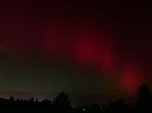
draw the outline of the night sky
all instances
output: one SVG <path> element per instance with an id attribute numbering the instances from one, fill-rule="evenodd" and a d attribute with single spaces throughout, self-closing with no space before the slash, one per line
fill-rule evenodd
<path id="1" fill-rule="evenodd" d="M 16 0 L 0 2 L 0 95 L 5 97 L 9 95 L 21 95 L 18 93 L 22 93 L 21 99 L 28 92 L 30 97 L 33 94 L 38 95 L 39 98 L 44 97 L 48 94 L 64 91 L 70 94 L 99 94 L 111 97 L 115 95 L 131 96 L 136 94 L 137 88 L 143 83 L 148 83 L 152 86 L 152 8 L 152 4 L 145 2 L 114 1 L 109 1 L 103 2 L 95 0 L 79 0 L 75 1 L 61 0 Z"/>

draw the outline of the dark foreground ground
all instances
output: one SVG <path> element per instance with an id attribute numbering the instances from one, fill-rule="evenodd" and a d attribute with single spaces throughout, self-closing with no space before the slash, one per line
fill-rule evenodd
<path id="1" fill-rule="evenodd" d="M 63 92 L 59 93 L 59 94 L 53 101 L 48 99 L 41 101 L 36 100 L 33 98 L 32 98 L 28 100 L 16 99 L 16 100 L 12 97 L 11 97 L 8 99 L 0 98 L 0 108 L 1 112 L 6 113 L 6 112 L 21 113 L 35 113 L 39 112 L 44 113 L 152 113 L 152 95 L 149 89 L 149 86 L 145 84 L 143 84 L 139 89 L 137 93 L 138 99 L 136 102 L 129 104 L 125 104 L 125 102 L 121 99 L 115 101 L 110 103 L 107 105 L 98 105 L 96 104 L 87 106 L 77 106 L 73 107 L 72 108 L 71 103 L 67 95 Z"/>

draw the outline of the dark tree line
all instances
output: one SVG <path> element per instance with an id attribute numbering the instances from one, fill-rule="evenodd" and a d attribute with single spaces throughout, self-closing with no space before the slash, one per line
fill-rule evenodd
<path id="1" fill-rule="evenodd" d="M 108 105 L 102 105 L 102 106 L 95 104 L 96 105 L 86 106 L 82 106 L 72 107 L 69 99 L 68 95 L 63 92 L 59 93 L 59 94 L 53 101 L 48 99 L 47 99 L 40 101 L 36 100 L 38 99 L 30 98 L 29 100 L 15 99 L 13 98 L 15 97 L 11 97 L 8 99 L 0 98 L 0 108 L 1 112 L 6 112 L 25 113 L 34 113 L 38 112 L 45 113 L 152 113 L 152 95 L 150 91 L 149 87 L 147 84 L 143 84 L 139 89 L 137 93 L 138 99 L 137 101 L 131 104 L 126 104 L 123 100 L 123 99 L 116 100 L 115 102 L 112 102 Z"/>

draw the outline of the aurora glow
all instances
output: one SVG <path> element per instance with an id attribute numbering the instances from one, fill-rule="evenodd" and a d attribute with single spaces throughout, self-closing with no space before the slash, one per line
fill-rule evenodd
<path id="1" fill-rule="evenodd" d="M 151 45 L 152 39 L 151 41 L 152 32 L 151 34 L 152 20 L 147 18 L 152 16 L 150 12 L 152 11 L 151 7 L 146 3 L 134 3 L 116 2 L 111 4 L 107 2 L 91 1 L 79 1 L 75 2 L 63 1 L 54 1 L 50 2 L 49 0 L 37 1 L 32 0 L 26 1 L 15 0 L 12 4 L 11 2 L 4 2 L 0 4 L 0 62 L 0 92 L 3 93 L 8 91 L 39 92 L 58 92 L 63 91 L 75 93 L 101 93 L 109 95 L 109 94 L 114 95 L 114 94 L 121 95 L 133 95 L 136 91 L 137 87 L 144 82 L 151 83 L 151 70 L 152 62 Z"/>

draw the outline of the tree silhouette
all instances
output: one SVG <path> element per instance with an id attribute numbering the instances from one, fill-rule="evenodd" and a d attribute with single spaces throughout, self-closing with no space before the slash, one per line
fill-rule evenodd
<path id="1" fill-rule="evenodd" d="M 14 97 L 11 96 L 9 99 L 10 102 L 14 102 Z"/>
<path id="2" fill-rule="evenodd" d="M 152 96 L 152 95 L 149 88 L 148 84 L 143 84 L 143 85 L 139 87 L 139 89 L 137 93 L 138 93 L 138 100 L 144 102 L 144 103 L 150 101 Z"/>
<path id="3" fill-rule="evenodd" d="M 59 110 L 69 110 L 71 108 L 70 101 L 68 95 L 63 92 L 59 93 L 59 94 L 55 99 L 53 103 L 56 109 L 57 108 Z"/>
<path id="4" fill-rule="evenodd" d="M 144 84 L 140 87 L 139 88 L 139 89 L 137 93 L 138 93 L 138 96 L 137 109 L 136 108 L 137 112 L 142 112 L 151 113 L 152 111 L 151 107 L 152 109 L 152 97 L 149 86 L 147 85 L 149 84 Z"/>

